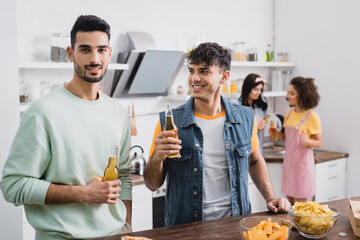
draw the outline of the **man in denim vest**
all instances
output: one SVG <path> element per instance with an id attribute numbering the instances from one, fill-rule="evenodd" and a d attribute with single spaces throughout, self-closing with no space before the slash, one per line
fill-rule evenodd
<path id="1" fill-rule="evenodd" d="M 165 125 L 164 113 L 160 113 L 160 119 L 156 127 L 149 160 L 144 172 L 145 184 L 152 192 L 162 186 L 166 177 L 167 184 L 165 218 L 166 226 L 202 221 L 251 213 L 251 207 L 248 195 L 248 172 L 267 203 L 267 208 L 274 212 L 284 212 L 289 206 L 289 202 L 282 198 L 276 198 L 274 195 L 265 161 L 260 152 L 256 128 L 256 123 L 252 109 L 229 101 L 221 95 L 221 85 L 229 80 L 231 57 L 229 52 L 223 47 L 215 43 L 203 43 L 191 51 L 187 57 L 189 73 L 188 81 L 191 92 L 191 97 L 187 103 L 173 110 L 174 122 L 178 129 L 179 139 L 175 138 L 175 131 L 161 131 Z M 173 158 L 166 157 L 180 152 L 181 157 Z"/>

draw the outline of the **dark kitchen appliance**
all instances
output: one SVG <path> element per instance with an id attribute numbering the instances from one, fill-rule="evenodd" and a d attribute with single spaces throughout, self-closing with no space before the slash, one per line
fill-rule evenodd
<path id="1" fill-rule="evenodd" d="M 153 192 L 153 229 L 163 227 L 165 226 L 165 205 L 166 185 L 166 180 L 163 185 L 157 190 Z"/>

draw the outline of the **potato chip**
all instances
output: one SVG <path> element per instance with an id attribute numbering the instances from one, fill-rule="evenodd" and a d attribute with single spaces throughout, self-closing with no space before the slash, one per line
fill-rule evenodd
<path id="1" fill-rule="evenodd" d="M 310 202 L 295 202 L 293 207 L 294 213 L 301 216 L 296 216 L 293 220 L 299 230 L 305 233 L 313 235 L 322 235 L 331 229 L 336 220 L 331 217 L 337 214 L 329 209 L 328 205 L 320 205 L 319 203 L 308 201 Z"/>
<path id="2" fill-rule="evenodd" d="M 244 231 L 243 234 L 245 240 L 286 240 L 288 237 L 288 226 L 285 225 L 281 226 L 276 222 L 273 222 L 270 220 L 266 221 L 262 221 L 257 225 L 253 227 L 249 230 L 248 231 Z"/>

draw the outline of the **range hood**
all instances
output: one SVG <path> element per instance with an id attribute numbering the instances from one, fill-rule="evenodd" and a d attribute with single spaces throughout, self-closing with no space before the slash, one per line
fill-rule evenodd
<path id="1" fill-rule="evenodd" d="M 183 51 L 153 50 L 147 50 L 157 48 L 154 41 L 150 34 L 139 32 L 128 32 L 128 35 L 131 51 L 119 53 L 118 58 L 118 63 L 125 63 L 129 65 L 129 69 L 115 72 L 114 78 L 110 95 L 115 98 L 134 97 L 159 96 L 164 96 L 168 95 L 170 89 L 179 71 L 184 64 L 185 54 Z"/>
<path id="2" fill-rule="evenodd" d="M 184 63 L 185 53 L 180 51 L 149 50 L 145 52 L 141 52 L 132 50 L 128 56 L 126 62 L 129 66 L 129 70 L 122 70 L 117 81 L 114 77 L 112 93 L 111 96 L 116 98 L 131 97 L 162 96 L 168 95 L 170 89 L 177 75 Z"/>

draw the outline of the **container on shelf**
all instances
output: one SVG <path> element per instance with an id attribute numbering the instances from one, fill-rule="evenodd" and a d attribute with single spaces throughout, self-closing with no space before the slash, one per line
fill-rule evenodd
<path id="1" fill-rule="evenodd" d="M 240 93 L 242 92 L 242 88 L 244 80 L 243 78 L 239 78 L 238 80 L 237 78 L 237 92 Z"/>
<path id="2" fill-rule="evenodd" d="M 67 50 L 66 51 L 67 48 L 70 44 L 69 39 L 69 35 L 65 33 L 53 33 L 51 37 L 51 60 L 55 62 L 66 62 L 68 61 Z"/>
<path id="3" fill-rule="evenodd" d="M 234 61 L 246 61 L 247 58 L 246 57 L 245 46 L 245 42 L 235 42 L 234 45 Z"/>
<path id="4" fill-rule="evenodd" d="M 273 70 L 271 76 L 271 90 L 274 91 L 282 91 L 283 89 L 283 84 L 282 71 L 280 70 Z"/>
<path id="5" fill-rule="evenodd" d="M 250 48 L 248 49 L 247 60 L 250 61 L 258 61 L 257 49 L 255 48 Z"/>
<path id="6" fill-rule="evenodd" d="M 288 62 L 288 53 L 286 52 L 278 52 L 277 55 L 277 61 L 282 62 Z"/>
<path id="7" fill-rule="evenodd" d="M 50 82 L 45 80 L 46 81 L 40 81 L 40 97 L 44 96 L 50 92 Z"/>
<path id="8" fill-rule="evenodd" d="M 221 90 L 222 94 L 229 94 L 230 92 L 230 85 L 228 80 L 226 83 L 222 84 L 222 92 Z"/>
<path id="9" fill-rule="evenodd" d="M 289 70 L 284 70 L 283 72 L 282 70 L 283 86 L 283 90 L 286 91 L 287 91 L 289 85 L 291 80 L 291 71 Z"/>
<path id="10" fill-rule="evenodd" d="M 230 93 L 233 94 L 237 93 L 237 80 L 232 80 L 230 83 Z"/>
<path id="11" fill-rule="evenodd" d="M 265 61 L 268 62 L 273 62 L 274 60 L 274 51 L 270 43 L 269 45 L 268 43 L 267 48 L 265 54 Z"/>

